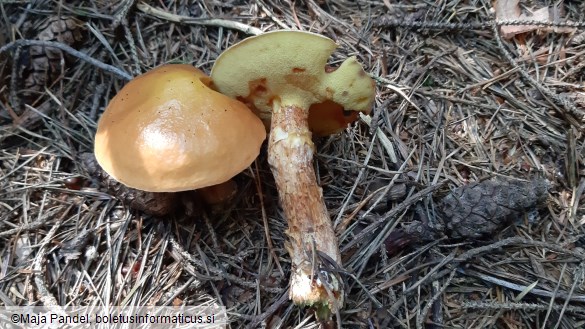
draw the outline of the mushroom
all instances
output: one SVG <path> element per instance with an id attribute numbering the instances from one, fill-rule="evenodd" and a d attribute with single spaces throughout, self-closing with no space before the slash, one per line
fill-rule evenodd
<path id="1" fill-rule="evenodd" d="M 343 306 L 344 296 L 342 282 L 331 266 L 341 266 L 341 259 L 338 243 L 323 198 L 322 189 L 317 183 L 312 161 L 314 150 L 312 134 L 324 135 L 340 131 L 357 118 L 358 112 L 369 112 L 375 96 L 375 84 L 354 57 L 347 58 L 337 69 L 326 67 L 327 60 L 337 46 L 331 39 L 312 33 L 296 31 L 275 31 L 246 39 L 228 49 L 220 55 L 213 66 L 211 75 L 214 87 L 223 94 L 244 101 L 271 128 L 268 145 L 268 160 L 275 179 L 281 204 L 288 223 L 287 233 L 289 240 L 286 245 L 292 262 L 289 297 L 295 304 L 314 307 L 319 318 L 326 319 Z"/>
<path id="2" fill-rule="evenodd" d="M 255 159 L 266 136 L 265 128 L 260 120 L 242 103 L 210 89 L 211 79 L 201 71 L 189 65 L 179 64 L 170 64 L 158 67 L 133 79 L 119 91 L 109 104 L 99 121 L 95 139 L 94 153 L 100 166 L 116 180 L 131 188 L 152 192 L 173 192 L 198 189 L 202 192 L 211 191 L 213 199 L 219 198 L 218 193 L 227 187 L 227 194 L 234 183 L 229 180 L 250 165 Z M 210 188 L 221 183 L 222 187 Z"/>

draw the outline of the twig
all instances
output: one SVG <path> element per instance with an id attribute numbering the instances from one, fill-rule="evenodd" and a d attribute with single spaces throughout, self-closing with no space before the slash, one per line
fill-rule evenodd
<path id="1" fill-rule="evenodd" d="M 400 27 L 414 29 L 445 30 L 484 30 L 495 27 L 510 25 L 532 25 L 546 27 L 564 27 L 581 28 L 585 27 L 585 22 L 556 22 L 532 20 L 518 20 L 502 21 L 492 20 L 484 22 L 466 23 L 450 23 L 427 21 L 405 21 L 386 17 L 382 17 L 374 21 L 372 25 L 375 27 Z"/>
<path id="2" fill-rule="evenodd" d="M 430 274 L 441 267 L 446 267 L 448 268 L 433 275 L 427 275 L 408 288 L 404 290 L 404 298 L 417 290 L 415 287 L 419 286 L 428 281 L 437 280 L 451 272 L 454 268 L 460 264 L 476 258 L 481 254 L 491 252 L 506 246 L 513 245 L 528 245 L 538 247 L 546 248 L 556 252 L 568 254 L 575 257 L 581 261 L 585 261 L 585 254 L 567 250 L 562 246 L 544 242 L 530 240 L 520 237 L 512 237 L 484 246 L 472 249 L 455 258 L 448 256 L 446 261 L 442 261 L 440 265 L 434 267 Z M 518 285 L 477 273 L 477 276 L 481 275 L 481 279 L 512 289 L 520 291 L 525 291 L 527 287 Z M 529 292 L 542 296 L 559 298 L 565 300 L 569 297 L 567 293 L 556 294 L 539 289 L 533 289 Z M 400 300 L 391 306 L 389 310 L 389 314 L 394 314 L 401 305 Z M 458 267 L 457 271 L 464 274 L 476 275 L 476 272 L 471 272 Z M 570 300 L 585 301 L 585 296 L 575 296 Z"/>
<path id="3" fill-rule="evenodd" d="M 555 305 L 555 297 L 551 298 L 550 299 L 546 314 L 542 323 L 543 324 L 542 329 L 545 329 L 549 318 L 553 309 L 553 305 Z M 567 263 L 564 263 L 561 269 L 561 271 L 558 277 L 557 283 L 553 291 L 553 295 L 556 296 L 557 293 L 563 280 L 562 279 L 564 276 L 565 271 L 567 267 Z"/>
<path id="4" fill-rule="evenodd" d="M 95 87 L 95 93 L 93 94 L 92 103 L 89 113 L 89 117 L 93 120 L 97 122 L 97 117 L 98 109 L 100 106 L 100 102 L 104 97 L 104 92 L 106 91 L 106 87 L 104 83 L 101 83 L 96 86 Z M 98 71 L 93 71 L 96 72 Z"/>
<path id="5" fill-rule="evenodd" d="M 173 305 L 171 304 L 175 299 L 177 297 L 188 289 L 197 288 L 201 287 L 200 286 L 201 282 L 194 277 L 191 277 L 187 282 L 175 289 L 161 305 L 165 306 L 169 306 Z"/>
<path id="6" fill-rule="evenodd" d="M 291 29 L 291 27 L 289 26 L 277 17 L 276 16 L 269 8 L 269 6 L 262 1 L 260 0 L 256 0 L 256 3 L 260 6 L 262 11 L 279 26 L 283 29 Z"/>
<path id="7" fill-rule="evenodd" d="M 483 302 L 471 301 L 469 302 L 465 302 L 461 304 L 461 307 L 465 309 L 475 309 L 498 310 L 523 310 L 525 311 L 530 310 L 545 311 L 550 308 L 558 311 L 564 307 L 561 305 L 551 305 L 553 306 L 529 303 L 525 303 L 505 302 L 501 303 L 495 302 Z M 585 314 L 585 309 L 580 306 L 569 306 L 565 308 L 567 312 L 581 314 Z"/>
<path id="8" fill-rule="evenodd" d="M 352 247 L 361 242 L 366 236 L 370 234 L 380 226 L 390 219 L 396 216 L 403 211 L 407 209 L 413 204 L 417 202 L 422 198 L 432 193 L 444 185 L 446 181 L 430 186 L 413 195 L 386 213 L 373 223 L 369 225 L 365 228 L 359 233 L 347 244 L 341 249 L 342 253 L 348 250 Z"/>
<path id="9" fill-rule="evenodd" d="M 257 28 L 238 22 L 221 19 L 201 19 L 178 15 L 166 12 L 155 8 L 143 2 L 137 4 L 138 9 L 146 14 L 173 22 L 187 24 L 221 27 L 240 31 L 247 34 L 254 35 L 258 35 L 263 33 L 263 31 Z"/>
<path id="10" fill-rule="evenodd" d="M 286 292 L 275 302 L 272 303 L 266 310 L 266 311 L 252 318 L 252 320 L 246 327 L 246 329 L 251 329 L 258 328 L 260 323 L 265 320 L 274 313 L 275 313 L 277 309 L 281 307 L 284 303 L 288 301 L 288 292 Z"/>
<path id="11" fill-rule="evenodd" d="M 425 328 L 424 323 L 425 318 L 426 319 L 427 315 L 431 308 L 436 303 L 447 288 L 450 284 L 454 277 L 457 271 L 452 269 L 450 276 L 447 279 L 443 286 L 427 301 L 427 303 L 421 312 L 417 316 L 416 324 L 418 329 Z M 442 325 L 439 322 L 438 325 Z"/>
<path id="12" fill-rule="evenodd" d="M 563 254 L 568 254 L 582 261 L 585 261 L 585 254 L 569 250 L 567 250 L 564 246 L 545 242 L 531 240 L 521 237 L 513 237 L 498 241 L 489 245 L 484 246 L 469 250 L 453 260 L 460 262 L 464 262 L 476 257 L 483 253 L 489 252 L 510 245 L 525 245 L 544 248 Z"/>
<path id="13" fill-rule="evenodd" d="M 128 81 L 133 78 L 130 74 L 118 68 L 102 62 L 95 59 L 82 52 L 62 43 L 50 41 L 19 39 L 0 47 L 0 54 L 17 47 L 28 46 L 36 46 L 53 47 L 61 50 L 88 63 Z"/>
<path id="14" fill-rule="evenodd" d="M 566 310 L 569 305 L 569 302 L 575 300 L 574 298 L 579 297 L 578 301 L 585 302 L 585 295 L 574 296 L 574 291 L 577 285 L 580 281 L 583 276 L 585 268 L 585 263 L 582 262 L 579 267 L 575 272 L 573 278 L 573 283 L 568 293 L 562 308 L 558 316 L 558 320 L 554 328 L 555 329 L 559 328 L 562 322 L 563 316 Z M 563 295 L 559 296 L 555 292 L 555 295 L 562 299 L 563 299 Z"/>
<path id="15" fill-rule="evenodd" d="M 12 72 L 10 82 L 10 91 L 9 95 L 10 103 L 12 104 L 12 108 L 18 112 L 21 108 L 21 102 L 17 92 L 21 89 L 18 86 L 18 82 L 21 78 L 19 72 L 21 71 L 19 67 L 21 52 L 21 48 L 17 47 L 14 52 L 14 57 L 12 63 Z M 13 121 L 19 120 L 17 117 L 13 117 Z M 16 113 L 13 114 L 16 115 Z"/>
<path id="16" fill-rule="evenodd" d="M 136 0 L 122 0 L 120 5 L 118 11 L 113 18 L 113 20 L 112 24 L 113 28 L 117 28 L 120 24 L 123 24 L 123 21 L 127 19 L 128 13 L 132 7 L 133 6 L 134 6 Z"/>
<path id="17" fill-rule="evenodd" d="M 204 211 L 202 215 L 205 225 L 210 237 L 212 244 L 213 250 L 217 252 L 222 250 L 221 249 L 217 235 L 206 212 Z"/>
<path id="18" fill-rule="evenodd" d="M 466 269 L 459 268 L 457 271 L 465 275 L 473 276 L 485 281 L 513 290 L 522 292 L 529 290 L 529 294 L 532 294 L 543 297 L 561 299 L 566 301 L 581 302 L 581 303 L 585 302 L 585 295 L 573 295 L 572 290 L 568 293 L 562 291 L 555 293 L 541 289 L 534 288 L 532 289 L 528 289 L 528 287 L 524 285 L 520 285 L 496 278 L 492 276 Z"/>
<path id="19" fill-rule="evenodd" d="M 39 220 L 16 228 L 0 232 L 0 238 L 9 236 L 26 231 L 30 231 L 38 228 L 44 226 L 48 225 L 45 221 L 41 220 Z"/>

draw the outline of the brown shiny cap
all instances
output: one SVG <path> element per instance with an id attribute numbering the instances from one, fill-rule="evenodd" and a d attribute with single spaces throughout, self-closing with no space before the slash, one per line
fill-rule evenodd
<path id="1" fill-rule="evenodd" d="M 124 86 L 111 101 L 99 121 L 96 135 L 94 152 L 100 166 L 114 178 L 129 187 L 152 192 L 170 192 L 196 189 L 225 182 L 249 166 L 257 156 L 266 135 L 262 122 L 242 103 L 210 89 L 211 79 L 201 71 L 189 65 L 170 64 L 161 66 L 137 77 Z"/>

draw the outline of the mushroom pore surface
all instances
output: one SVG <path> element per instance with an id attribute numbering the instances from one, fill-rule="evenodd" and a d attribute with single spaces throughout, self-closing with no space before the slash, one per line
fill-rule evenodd
<path id="1" fill-rule="evenodd" d="M 309 110 L 309 127 L 316 135 L 328 135 L 339 131 L 357 119 L 357 112 L 369 112 L 374 101 L 375 91 L 374 83 L 354 57 L 347 58 L 338 68 L 327 67 L 327 61 L 337 46 L 333 40 L 313 33 L 296 31 L 274 31 L 246 39 L 235 45 L 220 55 L 213 68 L 211 74 L 215 88 L 224 94 L 238 99 L 247 104 L 268 126 L 276 103 L 281 107 L 292 105 Z M 236 73 L 238 78 L 233 78 Z"/>

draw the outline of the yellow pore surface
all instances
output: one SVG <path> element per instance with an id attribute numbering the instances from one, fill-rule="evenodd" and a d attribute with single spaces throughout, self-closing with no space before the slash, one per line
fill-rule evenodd
<path id="1" fill-rule="evenodd" d="M 333 40 L 315 33 L 296 31 L 275 31 L 248 38 L 228 49 L 218 57 L 211 74 L 215 88 L 226 95 L 240 99 L 251 107 L 265 122 L 269 121 L 273 112 L 284 106 L 294 106 L 320 113 L 310 113 L 311 130 L 320 134 L 331 133 L 343 128 L 358 116 L 350 112 L 369 112 L 375 96 L 375 84 L 354 57 L 347 58 L 337 69 L 326 69 L 327 61 L 337 46 Z"/>

